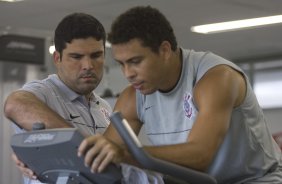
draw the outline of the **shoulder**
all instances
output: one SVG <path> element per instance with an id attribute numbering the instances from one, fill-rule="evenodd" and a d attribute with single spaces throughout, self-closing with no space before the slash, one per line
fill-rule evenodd
<path id="1" fill-rule="evenodd" d="M 131 85 L 128 86 L 124 89 L 120 95 L 121 98 L 135 98 L 136 93 L 136 89 Z"/>
<path id="2" fill-rule="evenodd" d="M 218 64 L 220 65 L 216 65 L 210 68 L 206 71 L 205 75 L 211 77 L 219 77 L 219 79 L 224 79 L 224 77 L 228 77 L 228 79 L 236 77 L 236 76 L 240 74 L 239 73 L 237 70 L 230 66 L 225 64 Z M 206 78 L 208 78 L 207 76 Z"/>
<path id="3" fill-rule="evenodd" d="M 234 105 L 239 103 L 244 98 L 246 87 L 246 83 L 243 74 L 230 66 L 223 64 L 222 65 L 218 65 L 213 67 L 209 69 L 197 83 L 195 87 L 194 95 L 198 100 L 196 101 L 200 101 L 198 99 L 227 101 Z"/>
<path id="4" fill-rule="evenodd" d="M 34 80 L 27 83 L 23 85 L 23 87 L 19 89 L 19 90 L 28 92 L 33 94 L 42 100 L 46 102 L 47 101 L 53 99 L 54 95 L 59 89 L 55 84 L 53 80 L 49 77 L 41 80 Z M 60 96 L 59 94 L 58 96 Z"/>
<path id="5" fill-rule="evenodd" d="M 224 64 L 220 65 L 217 65 L 207 70 L 202 77 L 195 86 L 207 88 L 212 88 L 214 87 L 218 89 L 218 90 L 221 89 L 217 87 L 229 87 L 230 85 L 239 83 L 243 78 L 243 76 L 241 73 L 230 66 Z"/>
<path id="6" fill-rule="evenodd" d="M 39 87 L 44 87 L 46 85 L 46 81 L 45 83 L 44 80 L 35 80 L 28 82 L 23 85 L 22 89 L 36 87 L 36 86 Z"/>
<path id="7" fill-rule="evenodd" d="M 112 108 L 109 102 L 101 97 L 95 93 L 93 91 L 93 94 L 95 98 L 96 104 L 98 103 L 99 105 L 105 108 L 109 111 L 112 112 Z"/>
<path id="8" fill-rule="evenodd" d="M 130 85 L 124 89 L 118 98 L 115 106 L 114 111 L 119 111 L 123 113 L 121 114 L 127 115 L 125 116 L 129 117 L 133 118 L 137 116 L 136 109 L 136 92 L 135 88 L 134 88 Z"/>
<path id="9" fill-rule="evenodd" d="M 53 87 L 52 86 L 50 83 L 50 82 L 49 78 L 44 78 L 46 79 L 39 80 L 35 80 L 25 83 L 21 89 L 21 90 L 34 91 L 38 91 L 42 90 L 44 91 Z"/>

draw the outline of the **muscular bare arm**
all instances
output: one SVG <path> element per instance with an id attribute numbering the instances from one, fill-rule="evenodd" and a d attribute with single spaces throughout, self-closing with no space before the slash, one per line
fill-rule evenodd
<path id="1" fill-rule="evenodd" d="M 196 85 L 193 93 L 195 102 L 199 111 L 196 120 L 187 140 L 187 142 L 173 145 L 157 146 L 145 146 L 146 151 L 155 157 L 161 159 L 201 171 L 205 171 L 212 161 L 223 140 L 226 133 L 229 127 L 229 122 L 233 108 L 241 104 L 244 98 L 246 89 L 244 79 L 241 74 L 227 66 L 222 65 L 214 68 L 207 72 L 200 81 Z M 85 164 L 91 167 L 93 171 L 100 171 L 104 169 L 107 164 L 111 162 L 119 162 L 134 163 L 131 156 L 124 147 L 123 143 L 118 134 L 111 125 L 104 136 L 112 143 L 106 142 L 103 138 L 100 145 L 104 145 L 108 143 L 107 146 L 95 146 L 98 142 L 99 138 L 88 139 L 80 146 L 79 151 L 80 155 L 85 153 L 87 146 L 95 145 L 86 154 Z M 128 120 L 135 133 L 139 132 L 141 125 L 136 113 L 136 105 L 134 89 L 129 87 L 122 94 L 116 104 L 115 109 L 123 114 L 124 118 Z"/>
<path id="2" fill-rule="evenodd" d="M 114 111 L 117 111 L 121 113 L 126 118 L 134 132 L 138 135 L 142 125 L 138 118 L 137 119 L 136 104 L 136 94 L 135 89 L 131 86 L 129 86 L 122 92 L 117 101 L 114 108 Z M 108 129 L 106 131 L 104 135 L 110 139 L 118 144 L 123 144 L 123 142 L 121 138 L 118 133 L 112 125 L 110 125 Z"/>
<path id="3" fill-rule="evenodd" d="M 139 120 L 137 116 L 136 103 L 136 91 L 132 86 L 128 86 L 122 93 L 119 97 L 115 105 L 114 110 L 120 112 L 126 119 L 135 133 L 137 135 L 138 135 L 142 126 L 142 124 Z M 119 134 L 113 126 L 114 125 L 110 125 L 104 135 L 109 139 L 122 147 L 123 152 L 123 156 L 122 161 L 131 164 L 135 165 L 139 165 L 133 158 L 129 152 L 128 151 L 127 147 L 124 143 Z"/>
<path id="4" fill-rule="evenodd" d="M 46 128 L 57 128 L 70 127 L 70 124 L 69 124 L 59 115 L 50 108 L 33 94 L 29 92 L 25 91 L 16 91 L 11 93 L 8 97 L 5 102 L 4 108 L 4 112 L 6 117 L 14 122 L 15 122 L 22 128 L 26 130 L 31 130 L 32 128 L 33 123 L 38 122 L 44 122 L 46 126 Z"/>
<path id="5" fill-rule="evenodd" d="M 221 65 L 223 66 L 215 67 L 206 73 L 196 86 L 194 90 L 194 99 L 199 111 L 194 125 L 190 133 L 186 143 L 173 145 L 148 147 L 145 148 L 150 154 L 156 157 L 181 165 L 201 171 L 205 171 L 212 161 L 224 138 L 229 127 L 229 122 L 233 108 L 241 104 L 245 95 L 245 82 L 241 74 L 240 74 L 229 67 Z"/>

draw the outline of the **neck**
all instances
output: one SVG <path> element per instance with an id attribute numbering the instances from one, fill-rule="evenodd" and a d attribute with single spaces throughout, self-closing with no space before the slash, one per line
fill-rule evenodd
<path id="1" fill-rule="evenodd" d="M 85 97 L 88 101 L 89 102 L 93 97 L 93 93 L 88 93 L 90 94 L 86 94 Z"/>
<path id="2" fill-rule="evenodd" d="M 182 54 L 181 49 L 178 48 L 173 54 L 171 58 L 169 67 L 166 69 L 169 71 L 165 72 L 168 74 L 166 78 L 166 83 L 169 85 L 167 89 L 163 90 L 159 90 L 159 91 L 164 92 L 168 92 L 175 88 L 180 78 L 182 70 Z"/>

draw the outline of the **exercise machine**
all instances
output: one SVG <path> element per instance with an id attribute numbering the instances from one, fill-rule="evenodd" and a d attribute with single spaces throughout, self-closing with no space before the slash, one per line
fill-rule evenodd
<path id="1" fill-rule="evenodd" d="M 13 135 L 11 141 L 11 146 L 14 151 L 20 160 L 22 160 L 30 169 L 34 171 L 40 181 L 44 183 L 65 184 L 117 184 L 122 182 L 122 177 L 121 170 L 115 164 L 110 164 L 104 172 L 98 174 L 90 172 L 90 168 L 84 166 L 84 157 L 77 157 L 77 150 L 81 142 L 84 138 L 76 128 L 44 129 L 44 125 L 40 123 L 35 123 L 32 131 Z M 111 121 L 126 144 L 130 152 L 143 168 L 161 173 L 172 177 L 179 181 L 183 181 L 192 184 L 217 184 L 216 180 L 208 174 L 194 170 L 162 160 L 153 157 L 144 150 L 141 143 L 129 125 L 126 119 L 123 118 L 121 112 L 114 112 L 110 117 Z"/>
<path id="2" fill-rule="evenodd" d="M 142 145 L 133 131 L 129 125 L 126 119 L 123 118 L 121 112 L 114 112 L 110 118 L 112 123 L 119 133 L 123 140 L 126 144 L 129 150 L 134 157 L 143 168 L 159 172 L 173 177 L 180 180 L 185 181 L 190 184 L 217 184 L 216 180 L 212 177 L 205 173 L 197 171 L 175 164 L 162 160 L 153 157 L 146 152 L 142 147 Z"/>
<path id="3" fill-rule="evenodd" d="M 20 160 L 24 162 L 30 169 L 34 171 L 38 178 L 38 180 L 44 183 L 57 184 L 120 184 L 122 177 L 121 170 L 116 165 L 112 164 L 109 165 L 103 173 L 91 173 L 89 167 L 84 166 L 84 157 L 77 157 L 77 149 L 84 138 L 76 128 L 45 129 L 44 130 L 44 125 L 35 123 L 32 131 L 13 135 L 11 141 L 11 147 Z"/>

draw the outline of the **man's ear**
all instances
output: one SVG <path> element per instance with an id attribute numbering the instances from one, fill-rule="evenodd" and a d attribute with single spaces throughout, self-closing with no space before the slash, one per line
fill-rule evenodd
<path id="1" fill-rule="evenodd" d="M 166 60 L 170 58 L 172 52 L 171 48 L 171 44 L 167 41 L 163 41 L 160 46 L 159 48 L 159 52 L 162 57 L 164 57 L 165 60 L 166 58 Z"/>
<path id="2" fill-rule="evenodd" d="M 56 64 L 60 62 L 61 60 L 61 56 L 59 52 L 57 51 L 56 50 L 53 54 L 54 63 Z"/>

